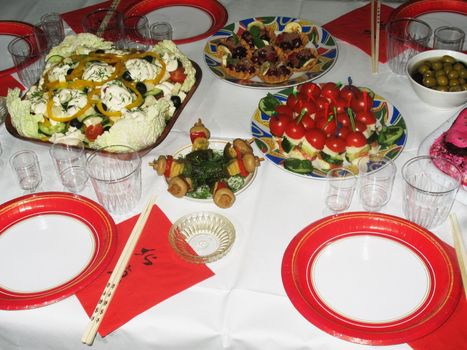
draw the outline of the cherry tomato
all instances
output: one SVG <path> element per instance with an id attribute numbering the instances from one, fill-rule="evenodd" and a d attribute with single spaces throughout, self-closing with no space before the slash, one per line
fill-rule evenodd
<path id="1" fill-rule="evenodd" d="M 306 100 L 309 101 L 315 101 L 321 94 L 321 88 L 316 84 L 312 82 L 311 82 L 303 84 L 299 88 L 299 94 L 301 98 Z"/>
<path id="2" fill-rule="evenodd" d="M 293 93 L 289 95 L 287 99 L 286 104 L 290 109 L 295 110 L 295 107 L 299 100 L 298 96 L 294 93 Z"/>
<path id="3" fill-rule="evenodd" d="M 337 115 L 337 119 L 338 123 L 342 124 L 342 126 L 349 126 L 350 128 L 350 118 L 348 114 L 346 113 L 338 113 Z"/>
<path id="4" fill-rule="evenodd" d="M 90 141 L 94 141 L 98 136 L 104 133 L 104 129 L 102 124 L 101 123 L 97 123 L 99 124 L 91 125 L 87 126 L 85 130 L 85 134 L 86 138 Z"/>
<path id="5" fill-rule="evenodd" d="M 184 71 L 184 67 L 183 66 L 179 66 L 175 71 L 170 72 L 170 79 L 172 82 L 179 83 L 183 83 L 185 80 L 187 76 Z"/>
<path id="6" fill-rule="evenodd" d="M 320 129 L 316 128 L 313 128 L 309 130 L 308 129 L 305 135 L 306 140 L 315 148 L 319 150 L 323 149 L 326 142 L 326 135 L 324 131 Z"/>
<path id="7" fill-rule="evenodd" d="M 346 111 L 347 106 L 347 102 L 341 97 L 340 96 L 336 98 L 332 105 L 332 109 L 334 109 L 335 108 L 337 113 L 345 113 Z"/>
<path id="8" fill-rule="evenodd" d="M 357 131 L 362 132 L 362 133 L 366 131 L 367 127 L 364 123 L 361 122 L 356 120 L 354 124 L 355 124 L 354 132 L 355 131 Z"/>
<path id="9" fill-rule="evenodd" d="M 350 132 L 345 138 L 347 147 L 361 147 L 366 145 L 367 144 L 367 140 L 363 133 L 362 132 L 354 131 L 355 132 Z"/>
<path id="10" fill-rule="evenodd" d="M 314 115 L 316 112 L 316 105 L 312 102 L 300 99 L 295 106 L 294 112 L 300 117 L 300 116 L 305 114 Z"/>
<path id="11" fill-rule="evenodd" d="M 333 117 L 330 121 L 329 118 L 324 118 L 320 117 L 322 118 L 315 119 L 316 125 L 316 127 L 321 129 L 325 132 L 327 136 L 332 136 L 335 132 L 337 127 L 336 122 Z"/>
<path id="12" fill-rule="evenodd" d="M 285 131 L 287 125 L 292 121 L 291 117 L 285 114 L 279 114 L 271 117 L 269 121 L 269 127 L 272 135 L 276 136 L 277 137 L 282 137 Z"/>
<path id="13" fill-rule="evenodd" d="M 315 103 L 318 111 L 324 111 L 327 107 L 329 111 L 330 109 L 330 103 L 325 97 L 321 96 L 317 98 Z"/>
<path id="14" fill-rule="evenodd" d="M 351 106 L 351 102 L 352 100 L 357 98 L 361 95 L 361 91 L 356 86 L 352 85 L 345 85 L 340 91 L 340 97 L 344 99 L 346 102 L 346 106 L 349 107 Z"/>
<path id="15" fill-rule="evenodd" d="M 357 120 L 365 124 L 366 125 L 371 125 L 376 123 L 376 119 L 372 111 L 364 111 L 357 112 L 355 116 L 356 120 Z"/>
<path id="16" fill-rule="evenodd" d="M 326 141 L 325 145 L 331 150 L 337 153 L 341 153 L 345 152 L 346 148 L 346 143 L 343 139 L 336 136 L 331 136 L 327 138 Z"/>
<path id="17" fill-rule="evenodd" d="M 351 134 L 351 130 L 350 127 L 345 126 L 341 126 L 336 129 L 335 135 L 340 138 L 345 139 L 350 132 Z"/>
<path id="18" fill-rule="evenodd" d="M 282 114 L 289 115 L 291 118 L 293 115 L 293 111 L 290 107 L 285 104 L 282 104 L 277 106 L 276 105 L 275 110 L 276 114 Z"/>
<path id="19" fill-rule="evenodd" d="M 328 82 L 323 85 L 321 89 L 321 96 L 328 98 L 331 101 L 335 101 L 339 95 L 339 93 L 340 91 L 338 86 L 333 82 Z"/>
<path id="20" fill-rule="evenodd" d="M 353 99 L 351 102 L 351 107 L 354 112 L 365 111 L 367 111 L 371 109 L 373 105 L 373 99 L 371 95 L 371 94 L 367 92 L 369 91 L 363 90 L 361 95 L 357 98 Z"/>
<path id="21" fill-rule="evenodd" d="M 309 130 L 315 127 L 315 121 L 311 116 L 309 113 L 305 113 L 301 118 L 300 120 L 302 124 L 306 130 Z"/>
<path id="22" fill-rule="evenodd" d="M 305 134 L 306 131 L 304 127 L 301 123 L 293 122 L 288 123 L 288 124 L 285 129 L 285 136 L 289 137 L 293 139 L 298 139 L 302 138 Z"/>

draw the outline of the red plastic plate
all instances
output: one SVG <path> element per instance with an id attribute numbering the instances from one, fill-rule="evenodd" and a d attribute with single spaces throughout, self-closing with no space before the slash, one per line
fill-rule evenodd
<path id="1" fill-rule="evenodd" d="M 34 33 L 34 26 L 30 24 L 22 22 L 16 21 L 0 21 L 0 35 L 17 36 L 22 36 Z M 11 67 L 0 71 L 0 77 L 6 75 L 13 73 L 16 71 L 15 67 Z"/>
<path id="2" fill-rule="evenodd" d="M 0 268 L 0 309 L 9 310 L 27 309 L 44 306 L 70 296 L 87 285 L 105 269 L 111 260 L 116 248 L 117 239 L 115 223 L 103 207 L 93 201 L 82 196 L 59 192 L 46 192 L 24 196 L 7 202 L 0 206 L 0 250 L 4 252 L 15 245 L 15 252 L 7 252 L 0 258 L 3 262 Z M 88 251 L 77 251 L 72 240 L 68 241 L 68 237 L 87 242 Z M 43 259 L 58 262 L 59 266 L 52 266 L 53 271 L 39 270 Z M 24 280 L 14 273 L 27 271 L 28 281 Z M 79 257 L 80 263 L 69 261 L 71 256 Z M 44 280 L 52 280 L 51 285 L 44 287 Z M 72 266 L 76 269 L 69 273 L 67 268 Z M 45 248 L 41 251 L 37 251 L 38 246 Z M 30 255 L 34 255 L 36 260 L 32 261 Z M 9 257 L 11 261 L 3 261 Z M 38 229 L 31 230 L 31 226 Z M 57 223 L 66 223 L 58 226 Z M 85 254 L 84 258 L 79 256 Z"/>
<path id="3" fill-rule="evenodd" d="M 207 37 L 213 34 L 223 27 L 227 21 L 228 16 L 227 11 L 224 6 L 215 0 L 142 0 L 129 7 L 125 12 L 125 16 L 145 15 L 155 10 L 167 7 L 180 6 L 184 6 L 196 8 L 203 11 L 209 15 L 211 19 L 211 25 L 206 32 L 190 37 L 173 40 L 177 44 L 182 44 L 197 41 Z"/>
<path id="4" fill-rule="evenodd" d="M 403 343 L 419 338 L 433 331 L 445 322 L 457 305 L 461 292 L 460 277 L 457 264 L 445 248 L 445 244 L 427 230 L 402 218 L 378 213 L 354 212 L 324 218 L 306 227 L 291 241 L 284 255 L 282 265 L 282 280 L 288 296 L 297 310 L 314 325 L 334 336 L 359 344 L 384 345 Z"/>

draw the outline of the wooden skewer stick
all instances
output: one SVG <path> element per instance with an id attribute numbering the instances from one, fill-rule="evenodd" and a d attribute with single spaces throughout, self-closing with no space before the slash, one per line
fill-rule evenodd
<path id="1" fill-rule="evenodd" d="M 378 73 L 379 69 L 379 56 L 380 28 L 381 7 L 381 5 L 380 0 L 376 0 L 377 7 L 376 10 L 376 20 L 375 27 L 376 25 L 375 45 L 375 49 L 374 68 L 374 73 Z"/>
<path id="2" fill-rule="evenodd" d="M 152 197 L 138 219 L 131 233 L 108 281 L 92 315 L 81 340 L 85 344 L 92 345 L 100 325 L 110 304 L 113 297 L 124 272 L 145 225 L 155 201 L 155 197 Z"/>

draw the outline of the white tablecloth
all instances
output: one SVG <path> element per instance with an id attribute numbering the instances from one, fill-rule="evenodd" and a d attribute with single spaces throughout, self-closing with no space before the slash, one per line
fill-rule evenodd
<path id="1" fill-rule="evenodd" d="M 324 182 L 291 175 L 267 161 L 263 162 L 252 185 L 240 195 L 232 208 L 223 211 L 212 204 L 176 199 L 166 192 L 166 182 L 145 164 L 161 154 L 170 154 L 187 143 L 187 130 L 201 117 L 214 138 L 250 137 L 250 120 L 259 100 L 267 93 L 263 90 L 237 87 L 220 80 L 207 69 L 202 53 L 205 40 L 179 46 L 181 50 L 200 65 L 203 71 L 202 81 L 197 91 L 182 113 L 166 140 L 143 158 L 143 195 L 139 208 L 127 216 L 139 212 L 151 193 L 158 193 L 157 203 L 172 221 L 186 214 L 204 209 L 224 214 L 235 225 L 237 237 L 231 252 L 223 259 L 208 266 L 216 273 L 212 277 L 144 312 L 105 338 L 97 337 L 94 349 L 188 349 L 192 350 L 245 349 L 371 349 L 376 347 L 353 344 L 329 335 L 308 322 L 294 307 L 286 295 L 281 278 L 281 264 L 284 251 L 292 238 L 304 227 L 323 216 Z M 408 130 L 408 140 L 403 153 L 395 160 L 399 169 L 390 203 L 381 212 L 401 216 L 402 186 L 400 170 L 404 162 L 415 155 L 422 140 L 459 109 L 438 109 L 421 102 L 412 90 L 406 77 L 392 74 L 386 64 L 380 64 L 380 74 L 372 75 L 370 71 L 370 58 L 358 49 L 338 40 L 339 55 L 336 65 L 317 82 L 346 81 L 349 74 L 356 85 L 369 87 L 395 105 L 405 118 Z M 85 349 L 80 340 L 89 319 L 75 296 L 46 307 L 21 311 L 0 311 L 0 349 Z M 294 16 L 308 19 L 321 25 L 362 5 L 364 1 L 248 0 L 222 0 L 229 13 L 228 23 L 255 16 Z M 7 164 L 10 154 L 21 149 L 33 149 L 38 153 L 44 177 L 42 191 L 61 190 L 50 159 L 47 146 L 39 146 L 13 138 L 2 125 L 0 129 L 0 139 L 3 149 L 0 177 L 0 204 L 22 194 Z M 81 0 L 70 1 L 46 0 L 11 1 L 1 0 L 0 20 L 22 20 L 35 24 L 45 12 L 65 12 L 98 2 Z M 457 201 L 452 210 L 457 214 L 467 242 L 467 207 Z M 450 226 L 446 222 L 432 231 L 441 239 L 452 245 Z M 89 185 L 82 194 L 97 199 Z M 355 197 L 350 210 L 363 210 Z M 408 345 L 400 344 L 387 349 L 407 349 Z M 7 59 L 8 53 L 2 48 L 0 58 Z M 114 217 L 117 222 L 127 217 Z"/>

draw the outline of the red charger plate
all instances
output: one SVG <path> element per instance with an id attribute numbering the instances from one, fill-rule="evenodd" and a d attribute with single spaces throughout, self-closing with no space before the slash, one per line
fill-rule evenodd
<path id="1" fill-rule="evenodd" d="M 143 0 L 136 3 L 128 8 L 125 12 L 125 16 L 145 15 L 155 10 L 166 7 L 183 6 L 196 8 L 205 12 L 211 17 L 211 27 L 205 32 L 191 37 L 174 40 L 175 44 L 182 44 L 197 41 L 207 37 L 213 34 L 223 27 L 227 21 L 228 16 L 227 11 L 224 6 L 215 0 Z"/>
<path id="2" fill-rule="evenodd" d="M 18 36 L 18 37 L 30 34 L 34 32 L 35 27 L 31 24 L 17 21 L 0 21 L 0 35 Z M 0 71 L 0 77 L 13 73 L 17 70 L 14 66 Z"/>
<path id="3" fill-rule="evenodd" d="M 396 9 L 391 13 L 390 20 L 401 18 L 410 17 L 415 18 L 422 15 L 429 13 L 438 12 L 450 12 L 462 14 L 467 16 L 467 2 L 464 0 L 413 0 L 405 3 Z"/>
<path id="4" fill-rule="evenodd" d="M 7 310 L 17 310 L 41 307 L 68 297 L 86 286 L 102 273 L 110 262 L 115 252 L 117 241 L 115 223 L 105 209 L 97 203 L 85 197 L 63 192 L 46 192 L 19 197 L 0 205 L 0 239 L 3 234 L 8 234 L 8 229 L 25 220 L 42 215 L 46 221 L 48 215 L 57 215 L 69 217 L 82 223 L 89 229 L 93 240 L 93 250 L 88 263 L 79 273 L 66 282 L 52 288 L 35 292 L 21 292 L 10 290 L 0 286 L 0 309 Z M 0 275 L 2 269 L 7 267 L 3 266 L 0 269 Z M 47 270 L 42 273 L 47 274 Z"/>
<path id="5" fill-rule="evenodd" d="M 426 229 L 399 217 L 379 213 L 355 212 L 341 214 L 324 218 L 308 226 L 295 236 L 285 251 L 282 263 L 282 279 L 287 295 L 297 310 L 311 323 L 332 335 L 348 341 L 362 344 L 381 345 L 404 343 L 421 337 L 435 330 L 445 322 L 457 306 L 461 292 L 460 274 L 455 259 L 445 248 L 445 244 Z M 335 275 L 317 275 L 320 271 L 316 268 L 319 259 L 323 259 L 332 244 L 344 242 L 345 239 L 365 239 L 369 237 L 378 240 L 382 240 L 412 255 L 427 274 L 422 273 L 427 282 L 416 305 L 409 310 L 404 310 L 400 317 L 381 321 L 370 321 L 341 312 L 333 306 L 332 298 L 323 294 L 317 281 L 324 276 L 329 279 L 332 286 L 341 281 L 332 280 Z M 351 290 L 355 282 L 363 276 L 353 276 L 348 285 Z M 378 256 L 378 251 L 369 250 L 368 255 Z M 344 300 L 350 304 L 353 300 Z"/>

